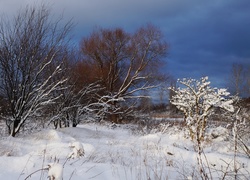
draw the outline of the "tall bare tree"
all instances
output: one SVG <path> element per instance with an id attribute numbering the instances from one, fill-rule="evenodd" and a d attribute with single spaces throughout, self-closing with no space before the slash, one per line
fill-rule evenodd
<path id="1" fill-rule="evenodd" d="M 233 94 L 241 96 L 242 95 L 244 90 L 243 87 L 245 82 L 245 78 L 244 76 L 245 72 L 244 68 L 242 64 L 233 64 L 231 69 L 231 73 L 229 77 L 229 82 L 230 90 L 231 90 Z"/>
<path id="2" fill-rule="evenodd" d="M 59 97 L 51 97 L 52 92 L 60 89 L 65 80 L 63 79 L 56 79 L 55 77 L 62 72 L 62 68 L 60 66 L 60 61 L 57 61 L 59 56 L 63 58 L 63 54 L 65 51 L 65 39 L 67 36 L 71 27 L 71 22 L 63 26 L 60 26 L 61 18 L 56 21 L 52 21 L 49 9 L 42 4 L 41 7 L 27 7 L 19 12 L 12 20 L 2 19 L 0 23 L 0 65 L 1 81 L 0 90 L 1 96 L 8 102 L 8 112 L 6 116 L 4 116 L 11 136 L 15 136 L 20 130 L 28 118 L 39 112 L 43 106 L 52 102 Z"/>
<path id="3" fill-rule="evenodd" d="M 114 99 L 110 103 L 110 117 L 112 121 L 117 122 L 117 114 L 122 113 L 118 109 L 120 100 L 124 101 L 133 98 L 144 97 L 138 92 L 155 87 L 156 83 L 154 83 L 162 77 L 159 72 L 159 69 L 163 62 L 163 57 L 165 57 L 167 49 L 167 45 L 163 38 L 161 31 L 152 25 L 146 25 L 148 26 L 142 27 L 132 34 L 127 33 L 122 29 L 99 29 L 95 31 L 88 37 L 83 39 L 81 45 L 81 49 L 85 59 L 92 67 L 92 72 L 96 80 L 99 80 L 105 89 L 104 94 L 107 94 L 109 99 Z"/>

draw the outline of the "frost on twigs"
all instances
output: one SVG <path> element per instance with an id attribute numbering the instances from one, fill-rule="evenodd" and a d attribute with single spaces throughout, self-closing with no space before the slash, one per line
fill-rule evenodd
<path id="1" fill-rule="evenodd" d="M 72 152 L 69 154 L 68 158 L 74 158 L 72 159 L 77 158 L 83 157 L 85 153 L 84 150 L 83 146 L 81 142 L 73 142 L 69 144 L 69 147 L 72 148 Z"/>
<path id="2" fill-rule="evenodd" d="M 220 108 L 230 112 L 234 112 L 234 105 L 233 107 L 234 99 L 228 96 L 231 94 L 225 89 L 211 88 L 209 80 L 208 82 L 208 77 L 204 77 L 199 80 L 192 79 L 188 79 L 178 80 L 182 87 L 176 88 L 169 88 L 176 94 L 171 98 L 171 103 L 184 113 L 185 120 L 190 132 L 191 139 L 196 139 L 203 140 L 204 138 L 208 118 L 214 113 L 214 108 Z"/>
<path id="3" fill-rule="evenodd" d="M 184 116 L 187 127 L 188 127 L 191 139 L 196 142 L 197 160 L 199 172 L 202 179 L 212 179 L 212 175 L 210 169 L 211 168 L 205 169 L 204 163 L 208 165 L 207 161 L 204 161 L 203 154 L 204 156 L 203 145 L 202 141 L 204 141 L 208 118 L 213 114 L 216 108 L 224 109 L 225 111 L 234 112 L 234 108 L 233 104 L 236 99 L 229 97 L 230 93 L 225 89 L 211 88 L 209 80 L 208 82 L 208 77 L 204 77 L 199 80 L 191 79 L 185 79 L 177 81 L 181 84 L 181 88 L 169 88 L 176 94 L 171 98 L 171 103 L 184 113 Z M 218 132 L 214 132 L 213 136 L 215 138 L 219 136 Z"/>
<path id="4" fill-rule="evenodd" d="M 62 180 L 63 168 L 63 166 L 61 164 L 57 163 L 50 163 L 52 164 L 48 164 L 48 176 L 49 180 Z"/>

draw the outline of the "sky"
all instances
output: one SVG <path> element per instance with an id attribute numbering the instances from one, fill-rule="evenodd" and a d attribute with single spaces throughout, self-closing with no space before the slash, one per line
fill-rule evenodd
<path id="1" fill-rule="evenodd" d="M 0 0 L 0 15 L 12 16 L 21 8 L 25 7 L 27 4 L 36 5 L 44 2 L 48 4 L 55 15 L 59 15 L 64 14 L 65 22 L 72 19 L 75 24 L 73 31 L 75 41 L 79 42 L 81 38 L 88 36 L 96 27 L 109 28 L 113 28 L 120 27 L 129 32 L 133 32 L 140 27 L 148 23 L 152 24 L 159 28 L 163 33 L 165 39 L 169 46 L 168 55 L 166 58 L 167 66 L 163 68 L 165 72 L 170 74 L 176 78 L 194 78 L 198 79 L 203 76 L 208 76 L 213 85 L 219 87 L 225 87 L 233 63 L 239 63 L 245 66 L 250 66 L 250 0 L 211 0 L 207 1 L 199 0 L 21 0 Z"/>

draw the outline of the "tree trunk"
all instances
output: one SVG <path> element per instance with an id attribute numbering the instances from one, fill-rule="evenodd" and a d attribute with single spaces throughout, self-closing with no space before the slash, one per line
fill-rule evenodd
<path id="1" fill-rule="evenodd" d="M 10 133 L 10 136 L 15 137 L 16 133 L 18 133 L 20 128 L 20 126 L 18 129 L 18 127 L 21 122 L 22 121 L 18 118 L 19 119 L 15 119 L 13 124 L 12 129 Z"/>
<path id="2" fill-rule="evenodd" d="M 53 121 L 54 127 L 56 130 L 58 127 L 58 121 L 60 120 L 55 120 L 57 121 Z"/>
<path id="3" fill-rule="evenodd" d="M 201 139 L 203 141 L 205 137 L 205 132 L 207 123 L 207 119 L 205 117 L 202 122 L 202 128 L 201 126 L 202 130 Z"/>
<path id="4" fill-rule="evenodd" d="M 76 120 L 73 120 L 72 125 L 72 127 L 77 127 L 77 123 Z"/>

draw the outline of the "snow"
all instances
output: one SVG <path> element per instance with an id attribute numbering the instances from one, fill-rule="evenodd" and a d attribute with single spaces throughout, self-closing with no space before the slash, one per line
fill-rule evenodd
<path id="1" fill-rule="evenodd" d="M 212 129 L 210 133 L 212 137 L 212 139 L 218 139 L 216 140 L 220 139 L 221 141 L 226 140 L 229 138 L 229 133 L 228 129 L 227 129 L 223 127 L 219 126 L 219 127 Z"/>
<path id="2" fill-rule="evenodd" d="M 57 163 L 52 163 L 54 164 L 49 164 L 48 167 L 49 171 L 48 169 L 48 177 L 52 180 L 62 180 L 63 172 L 63 166 L 61 164 Z"/>
<path id="3" fill-rule="evenodd" d="M 177 126 L 169 127 L 162 133 L 159 132 L 143 135 L 133 132 L 132 129 L 125 125 L 120 125 L 113 129 L 109 126 L 93 123 L 87 123 L 75 128 L 64 128 L 56 130 L 48 129 L 36 133 L 14 138 L 8 137 L 2 137 L 0 140 L 0 179 L 10 180 L 17 179 L 47 179 L 48 176 L 52 176 L 57 180 L 62 179 L 83 180 L 81 179 L 110 180 L 114 179 L 119 180 L 132 180 L 161 179 L 192 179 L 197 164 L 196 155 L 193 142 L 188 138 L 186 129 Z M 221 176 L 221 169 L 227 167 L 228 163 L 232 163 L 234 154 L 232 144 L 229 140 L 229 131 L 221 126 L 214 129 L 208 129 L 208 139 L 204 146 L 204 151 L 209 162 L 217 171 L 213 170 L 214 180 Z M 250 161 L 244 154 L 239 152 L 237 160 L 241 172 L 245 173 L 244 179 L 250 178 L 249 174 L 250 170 Z M 68 158 L 73 153 L 75 158 Z M 233 164 L 231 164 L 229 169 L 233 168 Z M 80 152 L 84 153 L 81 155 L 76 153 Z"/>

